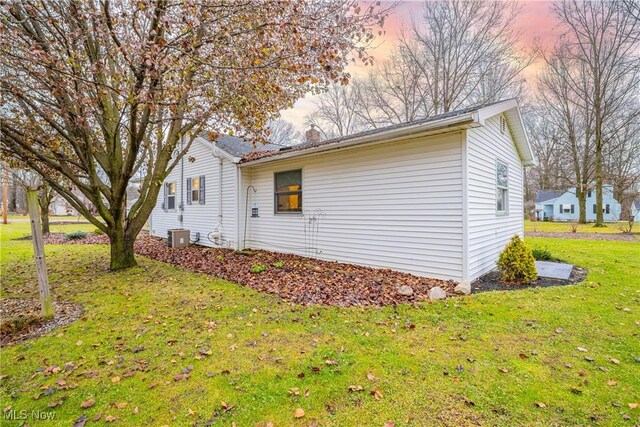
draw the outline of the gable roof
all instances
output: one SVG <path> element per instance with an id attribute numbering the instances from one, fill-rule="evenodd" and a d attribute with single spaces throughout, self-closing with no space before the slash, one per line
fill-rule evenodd
<path id="1" fill-rule="evenodd" d="M 512 132 L 514 142 L 523 164 L 529 166 L 535 165 L 535 157 L 528 139 L 518 104 L 516 99 L 506 100 L 482 104 L 413 121 L 370 130 L 338 138 L 314 142 L 307 142 L 289 147 L 281 147 L 277 150 L 257 150 L 251 154 L 245 154 L 239 162 L 249 165 L 337 149 L 349 146 L 388 141 L 412 135 L 417 135 L 438 130 L 449 131 L 457 127 L 469 127 L 475 124 L 483 125 L 488 118 L 504 113 L 508 124 Z"/>
<path id="2" fill-rule="evenodd" d="M 535 197 L 535 203 L 540 203 L 548 201 L 559 197 L 563 194 L 564 194 L 564 191 L 548 190 L 541 190 L 536 192 Z"/>

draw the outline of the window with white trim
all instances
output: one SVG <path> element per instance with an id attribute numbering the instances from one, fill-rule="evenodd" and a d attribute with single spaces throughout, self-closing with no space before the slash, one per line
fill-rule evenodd
<path id="1" fill-rule="evenodd" d="M 205 204 L 205 175 L 200 175 L 202 176 L 191 178 L 186 178 L 187 190 L 186 192 L 187 196 L 187 204 L 191 205 L 195 202 L 198 202 L 200 204 Z"/>
<path id="2" fill-rule="evenodd" d="M 170 210 L 176 210 L 176 182 L 167 182 L 164 189 L 165 193 L 164 202 L 164 207 L 165 211 Z"/>
<path id="3" fill-rule="evenodd" d="M 497 161 L 496 166 L 496 212 L 499 214 L 506 214 L 508 211 L 508 165 L 500 161 Z"/>

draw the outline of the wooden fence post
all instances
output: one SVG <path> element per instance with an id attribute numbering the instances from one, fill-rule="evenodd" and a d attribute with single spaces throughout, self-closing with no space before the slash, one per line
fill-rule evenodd
<path id="1" fill-rule="evenodd" d="M 45 260 L 44 246 L 42 234 L 38 200 L 38 190 L 27 189 L 27 201 L 30 218 L 33 245 L 36 265 L 42 314 L 45 319 L 49 319 L 54 316 L 53 305 L 49 287 L 48 278 Z"/>

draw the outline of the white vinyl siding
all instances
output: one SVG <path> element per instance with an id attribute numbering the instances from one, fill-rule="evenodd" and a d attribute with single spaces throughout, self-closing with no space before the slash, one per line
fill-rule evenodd
<path id="1" fill-rule="evenodd" d="M 192 145 L 188 153 L 184 158 L 183 182 L 181 184 L 181 167 L 180 163 L 173 169 L 164 182 L 176 182 L 176 207 L 174 211 L 165 212 L 162 208 L 162 194 L 158 199 L 158 203 L 152 212 L 151 225 L 151 235 L 166 238 L 168 229 L 181 228 L 179 217 L 182 212 L 183 218 L 182 228 L 190 230 L 192 242 L 196 237 L 196 233 L 200 232 L 200 239 L 198 244 L 206 246 L 220 246 L 237 248 L 236 211 L 236 199 L 237 184 L 236 165 L 228 159 L 223 159 L 222 172 L 222 217 L 218 211 L 218 195 L 219 159 L 213 156 L 213 150 L 197 139 Z M 204 191 L 198 194 L 198 201 L 194 201 L 190 204 L 187 203 L 187 179 L 201 179 L 201 175 L 205 177 Z M 219 225 L 222 233 L 222 239 L 218 245 L 208 239 L 208 235 Z M 201 203 L 200 199 L 203 194 L 205 203 Z M 185 210 L 179 210 L 182 202 Z M 195 159 L 192 163 L 189 158 Z"/>
<path id="2" fill-rule="evenodd" d="M 316 256 L 323 259 L 399 270 L 423 276 L 445 279 L 462 280 L 462 134 L 454 133 L 446 136 L 417 138 L 409 141 L 335 151 L 304 158 L 279 161 L 243 168 L 242 206 L 245 210 L 255 203 L 259 210 L 259 218 L 248 218 L 246 246 L 253 248 Z M 302 204 L 305 213 L 314 212 L 320 215 L 317 236 L 305 232 L 305 218 L 302 213 L 282 215 L 274 214 L 274 173 L 301 168 L 303 185 Z M 249 192 L 248 206 L 244 208 L 245 190 L 250 183 L 257 189 Z M 240 212 L 244 220 L 246 212 Z"/>
<path id="3" fill-rule="evenodd" d="M 467 268 L 470 281 L 495 268 L 498 255 L 512 236 L 516 234 L 523 236 L 524 219 L 523 208 L 523 168 L 508 128 L 501 130 L 501 116 L 493 116 L 485 122 L 485 126 L 467 130 L 467 184 L 468 240 L 467 244 L 468 258 Z M 496 215 L 496 162 L 502 162 L 508 165 L 508 192 L 506 212 Z"/>

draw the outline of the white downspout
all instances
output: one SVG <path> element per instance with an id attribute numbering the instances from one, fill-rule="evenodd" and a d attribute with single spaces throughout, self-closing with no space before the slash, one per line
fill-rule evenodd
<path id="1" fill-rule="evenodd" d="M 213 145 L 213 156 L 218 159 L 218 174 L 217 203 L 218 221 L 214 229 L 214 238 L 219 246 L 222 242 L 222 224 L 223 220 L 222 207 L 222 194 L 223 162 L 223 158 L 218 154 L 217 145 L 214 140 Z"/>

